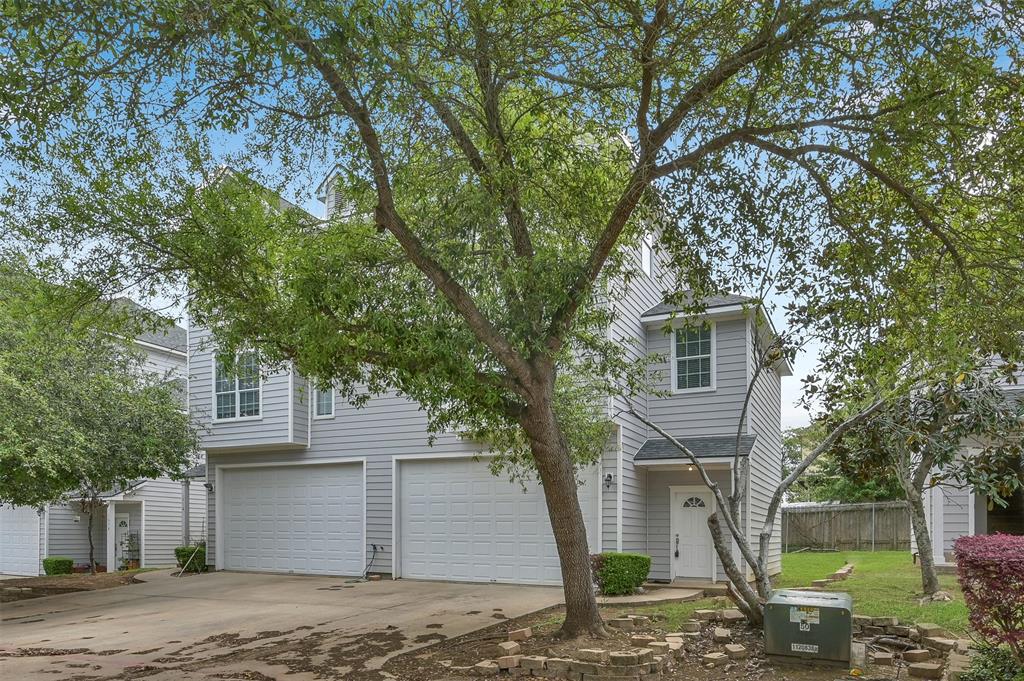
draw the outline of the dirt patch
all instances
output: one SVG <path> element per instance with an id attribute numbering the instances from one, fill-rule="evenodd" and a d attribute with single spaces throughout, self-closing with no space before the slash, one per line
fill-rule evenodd
<path id="1" fill-rule="evenodd" d="M 534 628 L 534 637 L 520 642 L 521 654 L 572 658 L 579 649 L 598 648 L 612 651 L 632 648 L 630 638 L 635 635 L 648 635 L 661 638 L 669 632 L 662 620 L 654 619 L 646 626 L 631 632 L 611 629 L 607 638 L 584 637 L 567 641 L 556 638 L 557 626 L 554 621 L 564 611 L 560 608 L 553 608 L 538 613 L 502 622 L 472 633 L 437 643 L 393 658 L 383 666 L 383 671 L 402 681 L 460 681 L 467 678 L 464 673 L 450 671 L 454 667 L 465 667 L 496 657 L 496 644 L 507 639 L 507 631 L 528 627 Z M 732 635 L 732 642 L 741 644 L 750 652 L 747 659 L 730 661 L 724 666 L 706 668 L 701 659 L 705 653 L 722 651 L 724 645 L 713 641 L 714 623 L 705 623 L 698 638 L 688 639 L 684 645 L 685 654 L 663 678 L 690 681 L 833 681 L 852 678 L 848 669 L 780 664 L 764 657 L 762 633 L 741 623 L 728 625 Z M 872 667 L 860 680 L 883 680 L 893 678 L 891 670 Z M 603 609 L 602 614 L 606 620 L 629 613 L 626 608 Z"/>
<path id="2" fill-rule="evenodd" d="M 0 603 L 6 603 L 45 596 L 110 588 L 145 582 L 131 573 L 116 573 L 85 574 L 33 577 L 0 581 Z"/>

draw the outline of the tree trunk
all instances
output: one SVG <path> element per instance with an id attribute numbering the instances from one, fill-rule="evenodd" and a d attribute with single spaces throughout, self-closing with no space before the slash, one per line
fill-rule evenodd
<path id="1" fill-rule="evenodd" d="M 923 592 L 927 596 L 933 596 L 940 588 L 934 562 L 933 547 L 922 497 L 922 490 L 905 490 L 910 511 L 911 521 L 917 545 L 921 571 Z"/>
<path id="2" fill-rule="evenodd" d="M 548 514 L 559 555 L 566 608 L 566 618 L 558 635 L 565 638 L 577 637 L 586 634 L 604 636 L 606 632 L 596 602 L 586 529 L 578 499 L 575 469 L 563 434 L 552 409 L 553 391 L 549 386 L 540 404 L 530 407 L 522 419 L 522 425 L 529 438 L 531 449 L 542 482 Z"/>
<path id="3" fill-rule="evenodd" d="M 89 558 L 90 574 L 96 575 L 96 563 L 94 555 L 95 547 L 94 548 L 93 529 L 93 515 L 94 507 L 90 505 L 88 508 L 88 524 L 87 529 L 89 544 Z"/>
<path id="4" fill-rule="evenodd" d="M 712 513 L 707 520 L 714 546 L 723 567 L 730 581 L 729 588 L 733 600 L 752 626 L 761 627 L 763 623 L 763 603 L 751 587 L 746 578 L 733 559 L 731 552 L 731 546 L 724 533 L 716 513 Z"/>

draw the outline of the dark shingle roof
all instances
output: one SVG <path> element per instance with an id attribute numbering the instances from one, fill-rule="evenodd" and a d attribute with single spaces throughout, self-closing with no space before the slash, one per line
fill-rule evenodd
<path id="1" fill-rule="evenodd" d="M 675 438 L 699 458 L 733 456 L 735 452 L 735 444 L 736 440 L 734 436 L 711 436 L 701 437 Z M 663 438 L 647 439 L 634 458 L 637 461 L 646 461 L 676 459 L 686 459 L 686 455 L 668 440 Z M 756 439 L 757 435 L 743 435 L 740 439 L 740 456 L 748 456 Z"/>
<path id="2" fill-rule="evenodd" d="M 206 465 L 205 462 L 188 469 L 184 473 L 184 478 L 201 478 L 205 477 L 207 473 Z"/>
<path id="3" fill-rule="evenodd" d="M 136 340 L 181 352 L 187 352 L 187 333 L 185 329 L 177 325 L 170 319 L 160 316 L 158 317 L 165 323 L 156 329 L 145 329 L 136 336 Z M 122 307 L 131 312 L 143 313 L 147 318 L 152 318 L 153 312 L 136 303 L 128 298 L 122 297 L 112 301 L 113 307 Z"/>
<path id="4" fill-rule="evenodd" d="M 684 311 L 687 306 L 692 303 L 692 296 L 688 292 L 681 294 L 679 304 L 663 302 L 642 313 L 641 318 L 654 317 Z M 708 296 L 701 301 L 701 306 L 710 311 L 714 308 L 755 302 L 755 298 L 733 294 L 724 294 L 722 295 Z"/>

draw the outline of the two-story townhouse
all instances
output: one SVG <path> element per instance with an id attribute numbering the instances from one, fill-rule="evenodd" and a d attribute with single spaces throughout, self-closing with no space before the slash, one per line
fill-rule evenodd
<path id="1" fill-rule="evenodd" d="M 92 522 L 92 539 L 101 569 L 117 569 L 130 560 L 138 560 L 140 566 L 154 567 L 175 565 L 174 547 L 205 536 L 206 509 L 205 466 L 198 466 L 186 472 L 183 482 L 164 477 L 136 480 L 124 488 L 102 492 L 104 506 L 94 511 Z M 71 557 L 77 565 L 87 565 L 89 560 L 89 514 L 74 500 L 42 507 L 0 507 L 0 574 L 41 575 L 42 559 L 48 556 Z M 171 324 L 158 330 L 143 332 L 132 342 L 143 357 L 142 369 L 176 384 L 181 396 L 183 409 L 187 409 L 187 331 Z M 119 300 L 120 305 L 135 306 L 130 300 Z"/>
<path id="2" fill-rule="evenodd" d="M 359 409 L 340 399 L 336 391 L 319 391 L 289 369 L 263 375 L 247 355 L 239 358 L 232 373 L 217 359 L 216 343 L 207 329 L 190 328 L 190 401 L 194 414 L 203 424 L 210 482 L 208 562 L 217 569 L 314 574 L 358 575 L 368 572 L 407 578 L 467 581 L 557 584 L 561 580 L 558 559 L 540 486 L 514 484 L 490 473 L 482 445 L 449 432 L 429 439 L 425 414 L 416 403 L 395 393 L 375 396 Z M 648 238 L 635 255 L 643 275 L 612 301 L 619 315 L 609 332 L 639 357 L 661 352 L 664 396 L 648 395 L 636 405 L 700 455 L 728 493 L 737 427 L 741 434 L 742 457 L 750 462 L 750 483 L 744 494 L 748 532 L 756 532 L 781 473 L 780 380 L 791 371 L 784 363 L 760 375 L 748 416 L 740 423 L 742 403 L 753 374 L 755 334 L 771 333 L 762 311 L 750 307 L 746 298 L 728 296 L 708 301 L 707 315 L 695 326 L 673 319 L 675 309 L 662 304 L 660 262 Z M 705 522 L 714 502 L 690 465 L 614 399 L 607 408 L 615 426 L 602 462 L 580 472 L 579 494 L 592 551 L 639 551 L 653 556 L 652 579 L 723 580 Z M 317 191 L 329 214 L 344 207 L 329 175 Z M 778 570 L 780 543 L 774 542 L 772 563 Z"/>

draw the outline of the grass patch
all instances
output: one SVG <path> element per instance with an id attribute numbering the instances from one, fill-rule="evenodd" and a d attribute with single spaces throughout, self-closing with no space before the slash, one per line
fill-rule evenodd
<path id="1" fill-rule="evenodd" d="M 801 553 L 785 554 L 782 559 L 783 574 L 778 581 L 780 587 L 807 586 L 814 579 L 822 579 L 846 562 L 852 563 L 856 568 L 848 580 L 832 584 L 827 590 L 847 592 L 853 599 L 855 613 L 861 615 L 898 617 L 901 621 L 934 623 L 958 634 L 965 634 L 969 629 L 968 612 L 954 575 L 939 575 L 940 586 L 954 598 L 951 602 L 918 604 L 922 592 L 919 566 L 912 563 L 910 552 L 894 551 L 864 552 L 853 551 L 832 553 Z"/>

